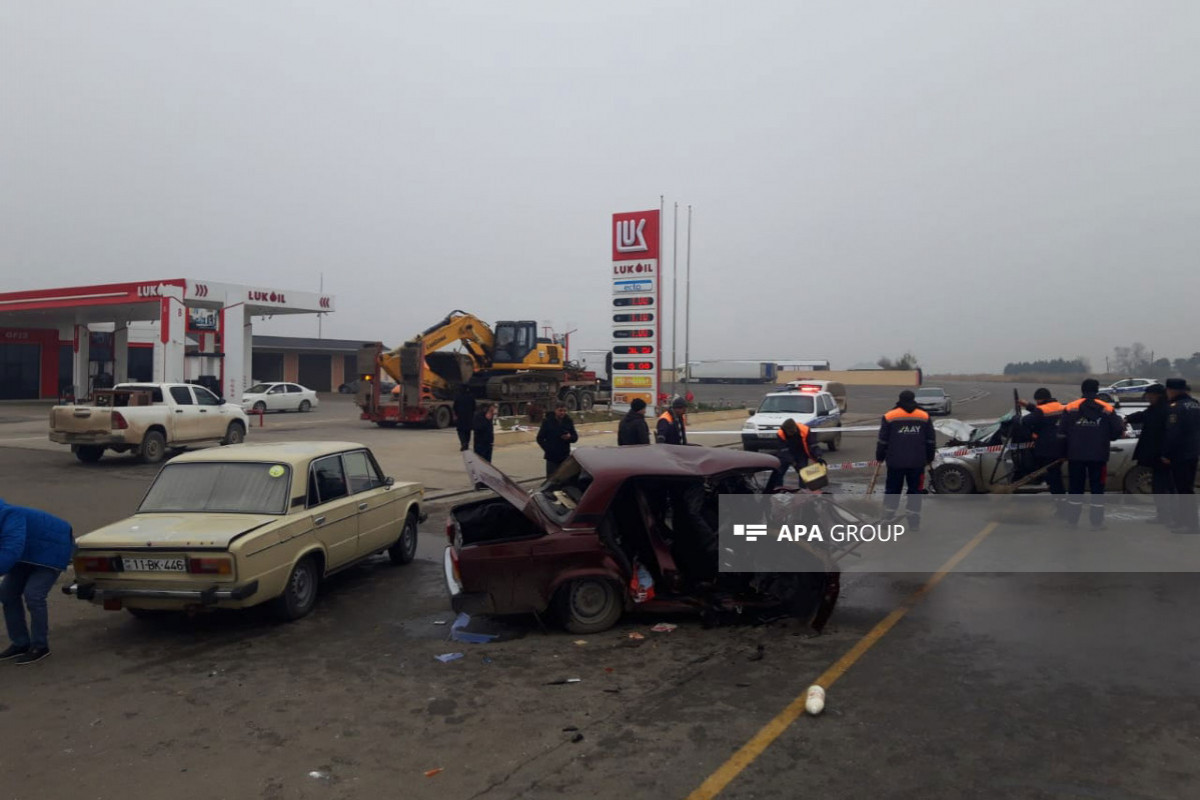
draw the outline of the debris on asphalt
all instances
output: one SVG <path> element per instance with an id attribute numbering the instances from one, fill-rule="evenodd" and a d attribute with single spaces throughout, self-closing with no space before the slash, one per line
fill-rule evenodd
<path id="1" fill-rule="evenodd" d="M 436 655 L 435 658 L 442 663 L 447 663 L 464 657 L 464 653 L 443 653 L 445 654 Z"/>
<path id="2" fill-rule="evenodd" d="M 584 735 L 581 733 L 576 733 L 571 740 L 572 743 L 576 743 L 580 742 L 584 739 Z"/>
<path id="3" fill-rule="evenodd" d="M 443 772 L 445 768 L 436 768 L 425 771 L 424 775 L 428 778 L 435 776 Z"/>
<path id="4" fill-rule="evenodd" d="M 818 684 L 814 684 L 808 688 L 805 706 L 806 711 L 811 715 L 815 716 L 819 714 L 824 710 L 826 695 L 824 688 Z"/>
<path id="5" fill-rule="evenodd" d="M 737 683 L 734 685 L 738 688 L 748 688 L 752 685 L 749 683 Z"/>
<path id="6" fill-rule="evenodd" d="M 576 732 L 580 729 L 576 726 L 567 726 L 562 729 L 563 732 Z"/>
<path id="7" fill-rule="evenodd" d="M 543 685 L 562 685 L 581 682 L 581 678 L 569 678 L 565 679 L 559 679 L 552 681 L 548 682 Z"/>
<path id="8" fill-rule="evenodd" d="M 448 623 L 444 620 L 435 620 L 431 623 L 434 625 L 445 625 Z"/>
<path id="9" fill-rule="evenodd" d="M 641 640 L 645 639 L 645 635 L 635 631 L 628 634 L 628 638 L 634 640 Z"/>
<path id="10" fill-rule="evenodd" d="M 747 658 L 748 661 L 762 661 L 765 655 L 765 645 L 761 643 L 757 645 L 756 652 Z"/>
<path id="11" fill-rule="evenodd" d="M 674 631 L 677 627 L 677 625 L 672 623 L 658 623 L 651 628 L 652 631 L 662 633 Z"/>
<path id="12" fill-rule="evenodd" d="M 585 640 L 579 639 L 581 640 L 576 640 L 572 643 L 578 646 L 582 646 L 587 644 L 586 640 Z"/>
<path id="13" fill-rule="evenodd" d="M 489 664 L 493 663 L 493 659 L 490 657 L 485 655 L 482 659 L 482 663 L 486 665 Z"/>
<path id="14" fill-rule="evenodd" d="M 607 688 L 602 690 L 603 692 L 608 693 L 614 693 L 612 694 L 620 693 L 621 689 L 618 687 L 613 688 Z"/>
<path id="15" fill-rule="evenodd" d="M 330 777 L 330 773 L 325 770 L 316 770 L 308 772 L 308 776 L 313 779 L 324 780 L 328 780 Z"/>
<path id="16" fill-rule="evenodd" d="M 464 630 L 470 623 L 471 617 L 464 612 L 458 615 L 451 627 L 451 631 L 450 638 L 455 641 L 474 644 L 480 644 L 489 643 L 496 640 L 499 636 L 492 634 L 476 633 Z"/>
<path id="17" fill-rule="evenodd" d="M 607 673 L 612 673 L 615 669 L 611 667 L 605 667 L 604 670 Z"/>

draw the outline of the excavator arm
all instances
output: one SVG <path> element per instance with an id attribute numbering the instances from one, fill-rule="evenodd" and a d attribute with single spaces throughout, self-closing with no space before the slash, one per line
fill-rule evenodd
<path id="1" fill-rule="evenodd" d="M 419 363 L 421 394 L 449 394 L 456 384 L 446 379 L 429 366 L 428 356 L 459 341 L 469 355 L 474 371 L 486 370 L 491 363 L 490 356 L 496 336 L 489 325 L 475 316 L 455 309 L 442 320 L 398 347 L 380 354 L 379 361 L 380 368 L 400 385 L 414 386 Z"/>

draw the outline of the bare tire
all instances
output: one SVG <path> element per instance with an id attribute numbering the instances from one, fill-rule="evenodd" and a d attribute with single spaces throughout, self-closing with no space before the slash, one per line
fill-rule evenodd
<path id="1" fill-rule="evenodd" d="M 556 597 L 559 615 L 566 629 L 575 634 L 590 634 L 604 631 L 616 624 L 623 612 L 623 601 L 617 584 L 600 576 L 575 579 L 560 589 Z"/>
<path id="2" fill-rule="evenodd" d="M 568 392 L 562 398 L 562 400 L 565 404 L 568 411 L 578 411 L 580 406 L 580 400 L 578 394 L 572 392 Z"/>
<path id="3" fill-rule="evenodd" d="M 311 402 L 306 399 L 300 402 L 298 410 L 302 413 L 306 413 L 311 411 L 312 407 Z"/>
<path id="4" fill-rule="evenodd" d="M 943 464 L 933 471 L 933 487 L 938 494 L 973 494 L 976 490 L 975 481 L 969 470 L 957 464 Z"/>
<path id="5" fill-rule="evenodd" d="M 841 447 L 842 433 L 838 432 L 827 444 L 828 450 L 831 452 L 835 452 Z"/>
<path id="6" fill-rule="evenodd" d="M 433 423 L 435 428 L 439 429 L 443 429 L 447 428 L 451 425 L 453 416 L 451 410 L 448 406 L 439 406 L 435 411 L 433 415 Z"/>
<path id="7" fill-rule="evenodd" d="M 243 442 L 245 438 L 245 428 L 238 422 L 232 422 L 228 427 L 225 435 L 222 441 L 222 445 L 228 445 L 239 444 Z"/>
<path id="8" fill-rule="evenodd" d="M 96 463 L 102 458 L 105 448 L 101 446 L 89 445 L 79 445 L 75 450 L 75 455 L 80 462 L 87 463 Z"/>
<path id="9" fill-rule="evenodd" d="M 166 448 L 165 443 L 165 439 L 162 433 L 158 431 L 149 431 L 145 435 L 138 451 L 138 455 L 143 462 L 149 464 L 161 462 L 165 456 Z"/>
<path id="10" fill-rule="evenodd" d="M 293 568 L 289 576 L 283 593 L 271 601 L 272 609 L 283 621 L 296 620 L 308 614 L 316 603 L 320 578 L 317 559 L 312 556 L 307 556 L 299 561 Z"/>
<path id="11" fill-rule="evenodd" d="M 254 403 L 252 408 L 254 412 L 260 414 L 265 413 L 266 409 L 266 404 L 262 401 L 258 401 Z"/>
<path id="12" fill-rule="evenodd" d="M 388 549 L 388 555 L 393 564 L 404 565 L 411 563 L 415 557 L 418 538 L 417 520 L 416 515 L 410 512 L 406 518 L 400 535 L 396 542 Z"/>
<path id="13" fill-rule="evenodd" d="M 579 394 L 579 409 L 582 411 L 588 411 L 592 409 L 594 405 L 594 396 L 592 392 L 584 391 Z"/>
<path id="14" fill-rule="evenodd" d="M 1128 494 L 1153 494 L 1152 470 L 1146 466 L 1137 465 L 1128 470 L 1123 478 L 1122 485 L 1123 491 Z"/>

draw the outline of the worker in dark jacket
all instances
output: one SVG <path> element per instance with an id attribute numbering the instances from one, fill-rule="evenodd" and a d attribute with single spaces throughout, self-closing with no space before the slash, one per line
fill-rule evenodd
<path id="1" fill-rule="evenodd" d="M 687 445 L 687 440 L 684 414 L 687 406 L 686 400 L 678 396 L 672 403 L 670 409 L 662 413 L 658 419 L 656 429 L 656 441 L 661 444 Z"/>
<path id="2" fill-rule="evenodd" d="M 1174 378 L 1166 380 L 1166 389 L 1169 405 L 1163 440 L 1162 461 L 1170 469 L 1176 497 L 1173 531 L 1180 533 L 1200 533 L 1194 487 L 1200 455 L 1200 403 L 1190 395 L 1190 388 L 1184 379 Z"/>
<path id="3" fill-rule="evenodd" d="M 70 563 L 75 547 L 70 523 L 43 511 L 9 504 L 0 499 L 0 575 L 4 576 L 0 584 L 0 599 L 10 643 L 9 647 L 0 653 L 0 660 L 15 659 L 17 664 L 33 664 L 49 655 L 47 597 L 62 570 Z M 29 624 L 25 621 L 27 608 L 29 616 Z"/>
<path id="4" fill-rule="evenodd" d="M 1082 398 L 1066 405 L 1060 421 L 1059 436 L 1064 442 L 1068 468 L 1068 503 L 1066 521 L 1071 526 L 1077 525 L 1082 512 L 1084 487 L 1090 490 L 1089 519 L 1094 531 L 1104 528 L 1104 496 L 1111 442 L 1121 437 L 1125 427 L 1123 420 L 1116 414 L 1112 406 L 1098 399 L 1099 382 L 1094 379 L 1086 379 L 1081 385 Z"/>
<path id="5" fill-rule="evenodd" d="M 621 421 L 618 428 L 618 445 L 638 445 L 651 443 L 648 425 L 645 419 L 646 402 L 640 398 L 634 398 L 630 404 L 630 408 Z"/>
<path id="6" fill-rule="evenodd" d="M 1151 522 L 1158 524 L 1169 524 L 1173 523 L 1174 503 L 1171 497 L 1174 489 L 1170 467 L 1162 462 L 1162 451 L 1168 412 L 1168 403 L 1164 386 L 1156 383 L 1146 388 L 1145 396 L 1149 404 L 1146 410 L 1133 413 L 1124 417 L 1127 423 L 1141 427 L 1133 457 L 1138 465 L 1151 470 L 1151 480 L 1157 515 Z"/>
<path id="7" fill-rule="evenodd" d="M 882 417 L 876 450 L 876 460 L 886 463 L 884 510 L 888 518 L 894 517 L 899 505 L 899 496 L 906 484 L 908 493 L 906 506 L 909 528 L 915 531 L 920 528 L 921 496 L 925 492 L 924 477 L 926 467 L 933 461 L 936 450 L 936 436 L 929 414 L 917 406 L 913 391 L 905 390 L 900 393 L 896 406 Z"/>
<path id="8" fill-rule="evenodd" d="M 546 417 L 541 424 L 537 437 L 537 442 L 543 451 L 546 464 L 546 474 L 549 478 L 570 455 L 570 445 L 579 440 L 572 418 L 568 415 L 565 403 L 560 402 L 555 405 L 554 413 Z"/>
<path id="9" fill-rule="evenodd" d="M 1065 407 L 1054 398 L 1049 390 L 1043 387 L 1036 390 L 1034 394 L 1034 403 L 1027 404 L 1029 413 L 1021 419 L 1021 426 L 1027 440 L 1033 442 L 1032 457 L 1033 472 L 1063 459 L 1063 443 L 1058 437 L 1058 426 Z M 1045 474 L 1046 483 L 1053 495 L 1065 495 L 1061 465 L 1057 465 L 1047 470 Z"/>
<path id="10" fill-rule="evenodd" d="M 492 458 L 494 439 L 493 419 L 495 414 L 495 406 L 490 403 L 484 403 L 477 410 L 473 419 L 472 429 L 474 434 L 474 441 L 473 450 L 475 454 L 490 462 Z"/>
<path id="11" fill-rule="evenodd" d="M 470 443 L 471 433 L 476 406 L 475 398 L 467 384 L 465 383 L 460 385 L 453 404 L 457 432 L 461 451 L 467 450 Z"/>
<path id="12" fill-rule="evenodd" d="M 808 426 L 789 418 L 784 421 L 777 433 L 778 446 L 782 449 L 776 454 L 780 461 L 780 467 L 773 472 L 766 486 L 768 492 L 782 485 L 788 470 L 794 468 L 799 476 L 800 471 L 808 466 L 810 461 L 825 463 L 821 456 L 821 451 L 816 441 L 815 432 Z M 804 487 L 804 480 L 800 477 L 800 486 Z"/>

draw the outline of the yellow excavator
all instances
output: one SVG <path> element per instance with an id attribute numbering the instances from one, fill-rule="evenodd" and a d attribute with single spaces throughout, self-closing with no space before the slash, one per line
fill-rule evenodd
<path id="1" fill-rule="evenodd" d="M 472 314 L 456 309 L 436 324 L 396 348 L 386 350 L 380 342 L 362 346 L 358 359 L 360 377 L 358 399 L 362 417 L 387 427 L 405 423 L 448 427 L 453 421 L 452 401 L 460 386 L 466 384 L 476 398 L 496 401 L 500 416 L 526 413 L 533 406 L 547 407 L 561 398 L 570 409 L 590 409 L 600 391 L 596 376 L 567 361 L 565 344 L 537 335 L 536 321 L 500 321 L 493 327 Z M 380 371 L 394 379 L 397 388 L 392 396 L 379 396 Z M 462 345 L 463 352 L 449 352 L 444 349 L 457 343 Z"/>

